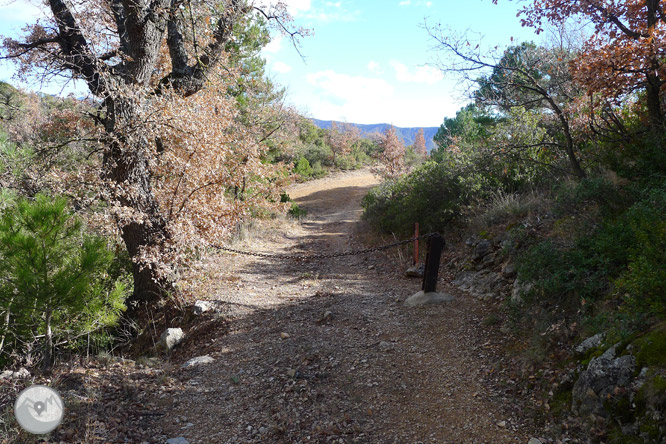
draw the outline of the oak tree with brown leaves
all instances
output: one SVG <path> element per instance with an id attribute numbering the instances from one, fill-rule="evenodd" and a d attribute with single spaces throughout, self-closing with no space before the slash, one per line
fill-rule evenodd
<path id="1" fill-rule="evenodd" d="M 113 211 L 112 215 L 134 264 L 134 302 L 144 303 L 157 301 L 171 289 L 177 271 L 168 265 L 171 259 L 183 254 L 190 242 L 228 231 L 230 224 L 239 217 L 238 203 L 229 202 L 228 189 L 246 186 L 248 180 L 265 175 L 258 159 L 260 149 L 250 128 L 236 123 L 235 101 L 226 96 L 229 80 L 235 74 L 228 64 L 225 49 L 232 38 L 235 25 L 251 14 L 258 14 L 294 39 L 303 34 L 302 30 L 290 31 L 290 19 L 284 3 L 279 2 L 270 7 L 261 7 L 245 0 L 49 0 L 45 2 L 49 19 L 27 26 L 22 40 L 4 39 L 3 57 L 17 62 L 20 75 L 37 75 L 47 78 L 58 76 L 83 82 L 96 99 L 98 111 L 94 119 L 102 129 L 100 139 L 102 154 L 99 176 L 106 199 Z M 253 189 L 250 198 L 259 198 L 263 190 Z"/>
<path id="2" fill-rule="evenodd" d="M 596 31 L 586 42 L 581 53 L 570 65 L 575 79 L 587 88 L 590 93 L 595 93 L 618 105 L 629 94 L 644 93 L 644 102 L 652 129 L 663 133 L 665 121 L 664 106 L 664 86 L 666 82 L 666 14 L 664 1 L 658 0 L 534 0 L 531 5 L 524 7 L 521 11 L 523 25 L 536 28 L 537 32 L 542 32 L 545 23 L 560 25 L 574 16 L 593 23 Z"/>
<path id="3" fill-rule="evenodd" d="M 378 138 L 378 143 L 382 152 L 380 156 L 380 161 L 384 168 L 380 173 L 384 177 L 388 179 L 396 179 L 405 172 L 405 148 L 404 144 L 397 134 L 395 129 L 391 124 Z"/>
<path id="4" fill-rule="evenodd" d="M 414 150 L 416 154 L 422 158 L 427 158 L 427 151 L 423 127 L 417 133 L 414 140 Z"/>

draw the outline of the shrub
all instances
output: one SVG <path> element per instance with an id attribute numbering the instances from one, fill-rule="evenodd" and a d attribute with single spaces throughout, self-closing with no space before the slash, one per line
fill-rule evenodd
<path id="1" fill-rule="evenodd" d="M 333 152 L 330 147 L 327 145 L 307 144 L 304 148 L 300 150 L 300 155 L 308 160 L 309 164 L 313 165 L 318 162 L 323 166 L 327 166 L 330 167 L 334 165 L 334 156 Z"/>
<path id="2" fill-rule="evenodd" d="M 423 230 L 444 230 L 448 222 L 456 218 L 470 201 L 476 190 L 476 184 L 473 179 L 463 176 L 459 170 L 443 163 L 427 162 L 410 173 L 394 181 L 385 182 L 371 190 L 363 199 L 364 217 L 372 224 L 381 230 L 398 234 L 410 233 L 415 222 L 419 222 Z"/>
<path id="3" fill-rule="evenodd" d="M 304 178 L 308 178 L 312 176 L 313 170 L 308 160 L 304 157 L 300 157 L 295 166 L 293 172 L 299 175 Z"/>
<path id="4" fill-rule="evenodd" d="M 0 223 L 0 310 L 4 313 L 1 327 L 0 353 L 6 355 L 12 352 L 21 353 L 42 337 L 43 368 L 50 367 L 54 349 L 60 345 L 72 345 L 76 339 L 101 330 L 114 324 L 123 308 L 124 299 L 127 295 L 127 275 L 114 280 L 108 274 L 115 257 L 102 238 L 84 235 L 80 220 L 67 210 L 67 201 L 63 198 L 53 198 L 39 193 L 33 201 L 23 198 L 3 212 Z"/>
<path id="5" fill-rule="evenodd" d="M 557 247 L 550 239 L 529 248 L 520 259 L 519 272 L 522 278 L 534 282 L 535 293 L 544 301 L 556 302 L 567 301 L 575 306 L 584 299 L 590 301 L 612 299 L 621 305 L 621 312 L 614 314 L 618 328 L 626 328 L 619 325 L 636 326 L 650 318 L 666 319 L 666 268 L 663 264 L 663 259 L 666 254 L 666 184 L 644 191 L 634 204 L 621 211 L 619 205 L 607 199 L 603 205 L 613 211 L 604 211 L 606 217 L 594 221 L 592 226 L 584 229 L 571 247 Z M 581 183 L 578 195 L 585 195 L 590 189 L 590 184 Z M 601 193 L 608 198 L 608 193 L 595 191 L 591 194 L 597 198 Z"/>

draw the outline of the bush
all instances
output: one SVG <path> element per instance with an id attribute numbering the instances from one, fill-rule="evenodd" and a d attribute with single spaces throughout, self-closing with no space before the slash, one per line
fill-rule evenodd
<path id="1" fill-rule="evenodd" d="M 295 166 L 293 172 L 298 175 L 304 178 L 308 178 L 312 176 L 313 170 L 308 160 L 304 157 L 300 157 Z"/>
<path id="2" fill-rule="evenodd" d="M 334 166 L 334 156 L 333 152 L 330 147 L 327 145 L 308 144 L 304 148 L 300 150 L 300 155 L 308 160 L 309 164 L 312 165 L 318 163 L 323 166 L 331 167 Z"/>
<path id="3" fill-rule="evenodd" d="M 81 222 L 67 209 L 67 201 L 63 198 L 53 198 L 39 193 L 33 201 L 23 198 L 3 212 L 0 223 L 0 309 L 4 313 L 1 328 L 0 352 L 4 358 L 13 353 L 23 353 L 41 337 L 43 366 L 48 368 L 52 361 L 53 352 L 58 346 L 75 344 L 77 339 L 113 326 L 124 307 L 124 300 L 127 295 L 127 275 L 115 279 L 108 276 L 115 257 L 102 238 L 84 235 Z"/>
<path id="4" fill-rule="evenodd" d="M 616 201 L 606 199 L 610 194 L 606 191 L 600 193 L 598 187 L 592 196 L 606 195 L 604 206 L 613 210 L 604 212 L 606 217 L 595 221 L 593 226 L 581 231 L 581 235 L 569 248 L 557 247 L 550 239 L 530 248 L 520 258 L 519 273 L 523 279 L 534 282 L 535 293 L 544 301 L 558 302 L 567 301 L 573 305 L 580 304 L 583 299 L 589 302 L 612 299 L 622 306 L 616 321 L 629 325 L 637 325 L 649 318 L 666 319 L 666 267 L 662 264 L 666 253 L 666 183 L 657 188 L 645 190 L 635 203 L 621 211 Z M 590 189 L 590 183 L 581 183 L 577 194 L 585 196 Z"/>
<path id="5" fill-rule="evenodd" d="M 477 188 L 475 181 L 468 177 L 464 177 L 460 170 L 442 163 L 426 162 L 411 173 L 391 182 L 386 182 L 372 189 L 363 199 L 364 217 L 372 224 L 381 230 L 398 234 L 407 234 L 411 232 L 415 222 L 419 222 L 424 231 L 444 230 L 448 222 L 456 218 L 470 201 Z"/>
<path id="6" fill-rule="evenodd" d="M 355 158 L 350 154 L 346 155 L 339 155 L 335 157 L 335 166 L 341 170 L 352 170 L 357 168 L 357 163 Z"/>
<path id="7" fill-rule="evenodd" d="M 291 207 L 288 212 L 289 215 L 297 219 L 304 218 L 307 214 L 307 210 L 302 209 L 295 203 L 293 201 L 287 193 L 281 192 L 281 203 L 291 203 Z"/>

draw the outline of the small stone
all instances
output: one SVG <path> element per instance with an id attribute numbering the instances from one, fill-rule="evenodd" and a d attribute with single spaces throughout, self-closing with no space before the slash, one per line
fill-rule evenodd
<path id="1" fill-rule="evenodd" d="M 188 368 L 195 367 L 201 365 L 209 364 L 215 361 L 215 359 L 208 355 L 203 355 L 205 356 L 201 356 L 193 358 L 189 360 L 181 366 L 183 367 L 181 368 Z"/>
<path id="2" fill-rule="evenodd" d="M 380 351 L 381 350 L 387 352 L 387 351 L 391 351 L 394 347 L 392 343 L 385 341 L 381 341 L 379 344 Z"/>
<path id="3" fill-rule="evenodd" d="M 295 377 L 296 373 L 296 370 L 292 369 L 288 369 L 286 373 L 288 377 L 292 377 L 291 378 Z"/>
<path id="4" fill-rule="evenodd" d="M 184 437 L 180 437 L 176 438 L 171 438 L 166 441 L 166 444 L 189 444 L 189 440 L 188 442 Z"/>
<path id="5" fill-rule="evenodd" d="M 423 277 L 425 269 L 425 264 L 421 263 L 407 269 L 405 273 L 406 278 L 407 277 Z"/>
<path id="6" fill-rule="evenodd" d="M 373 270 L 375 267 L 375 265 L 369 265 L 368 268 L 368 270 Z"/>
<path id="7" fill-rule="evenodd" d="M 286 333 L 287 332 L 282 332 L 280 335 L 282 339 L 288 339 L 290 338 L 290 334 Z"/>
<path id="8" fill-rule="evenodd" d="M 480 260 L 490 252 L 492 246 L 490 241 L 483 239 L 485 240 L 482 240 L 475 246 L 473 258 L 476 262 Z"/>
<path id="9" fill-rule="evenodd" d="M 262 435 L 264 435 L 268 433 L 269 429 L 263 426 L 259 428 L 259 433 Z"/>
<path id="10" fill-rule="evenodd" d="M 543 444 L 542 441 L 537 438 L 531 438 L 528 442 L 528 444 Z"/>
<path id="11" fill-rule="evenodd" d="M 158 350 L 166 351 L 169 352 L 175 347 L 182 342 L 184 338 L 184 334 L 181 328 L 168 328 L 161 336 L 159 341 L 156 346 Z"/>
<path id="12" fill-rule="evenodd" d="M 30 376 L 30 372 L 26 369 L 22 367 L 18 370 L 19 371 L 14 372 L 13 377 L 14 378 L 18 379 L 23 378 L 29 378 Z"/>
<path id="13" fill-rule="evenodd" d="M 498 427 L 502 428 L 506 428 L 507 424 L 506 421 L 500 421 L 496 423 Z"/>
<path id="14" fill-rule="evenodd" d="M 509 262 L 503 265 L 501 272 L 503 277 L 509 279 L 515 277 L 517 272 L 516 267 L 512 262 Z"/>
<path id="15" fill-rule="evenodd" d="M 604 337 L 604 333 L 599 333 L 582 341 L 575 349 L 575 353 L 579 355 L 583 355 L 590 350 L 601 346 L 603 342 Z"/>
<path id="16" fill-rule="evenodd" d="M 212 310 L 213 308 L 212 304 L 208 301 L 199 300 L 197 301 L 196 301 L 192 309 L 193 314 L 196 315 L 200 315 L 207 312 Z"/>

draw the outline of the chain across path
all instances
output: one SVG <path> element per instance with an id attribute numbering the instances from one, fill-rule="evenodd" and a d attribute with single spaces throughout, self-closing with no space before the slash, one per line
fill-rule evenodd
<path id="1" fill-rule="evenodd" d="M 276 259 L 306 260 L 307 259 L 325 259 L 367 254 L 392 248 L 437 235 L 437 233 L 429 233 L 423 235 L 375 247 L 359 250 L 350 250 L 337 253 L 319 254 L 299 254 L 295 255 L 281 254 L 273 254 L 245 251 L 217 245 L 210 245 L 214 248 L 223 251 L 249 256 Z"/>

